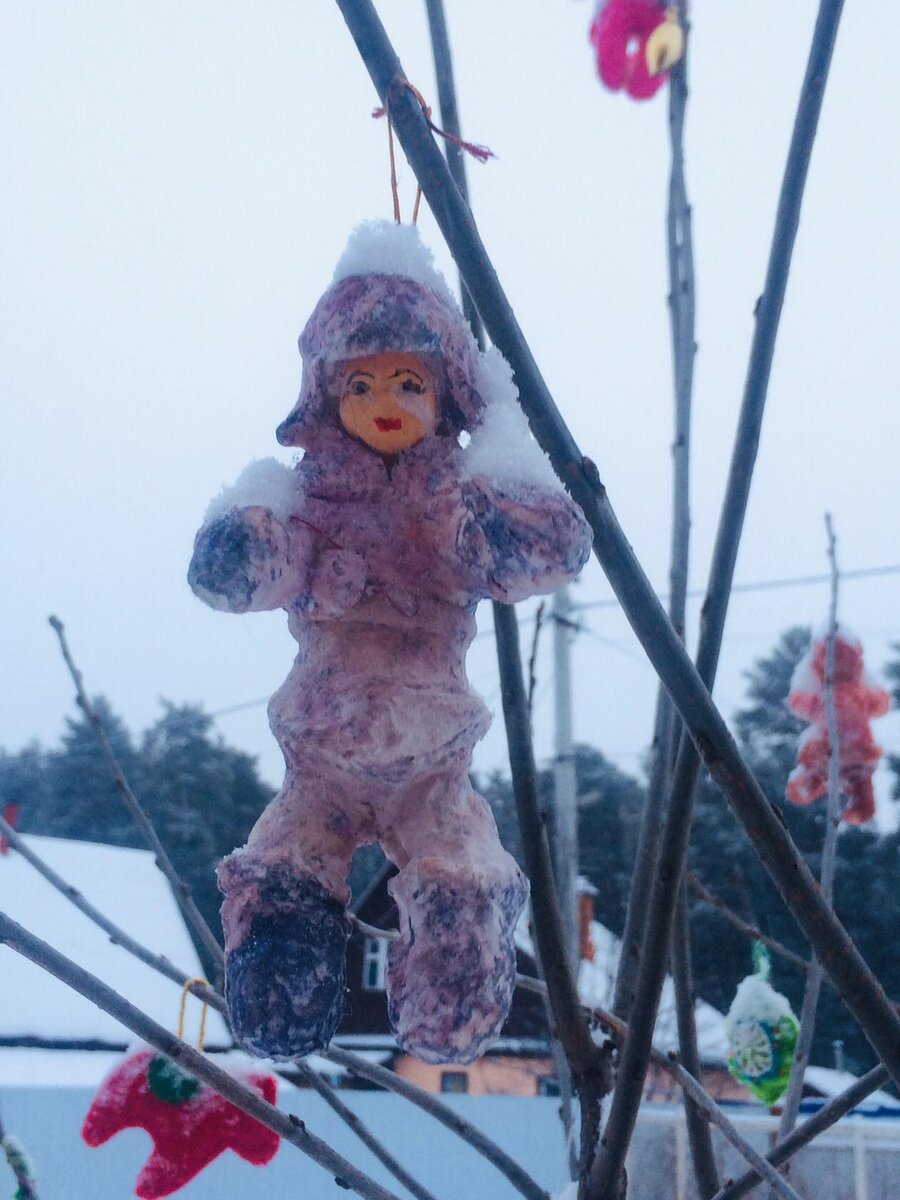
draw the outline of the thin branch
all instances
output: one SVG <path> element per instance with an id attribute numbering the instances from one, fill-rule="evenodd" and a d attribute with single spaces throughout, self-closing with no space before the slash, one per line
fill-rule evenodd
<path id="1" fill-rule="evenodd" d="M 384 1188 L 337 1153 L 321 1139 L 310 1133 L 298 1117 L 286 1115 L 193 1048 L 170 1033 L 100 980 L 27 931 L 0 911 L 0 941 L 53 975 L 108 1013 L 143 1040 L 180 1065 L 192 1075 L 202 1080 L 231 1103 L 300 1149 L 332 1175 L 340 1186 L 355 1191 L 366 1200 L 398 1200 L 395 1194 Z"/>
<path id="2" fill-rule="evenodd" d="M 669 1075 L 698 1108 L 704 1112 L 707 1118 L 721 1130 L 723 1135 L 751 1166 L 754 1181 L 765 1180 L 786 1200 L 802 1200 L 787 1182 L 738 1132 L 700 1082 L 684 1068 L 675 1055 L 651 1047 L 651 1060 Z M 628 1025 L 609 1011 L 593 1005 L 584 1005 L 585 1009 L 602 1025 L 606 1027 L 621 1041 L 628 1035 Z M 538 980 L 518 973 L 517 985 L 536 994 L 545 994 L 545 986 Z"/>
<path id="3" fill-rule="evenodd" d="M 91 920 L 110 935 L 112 941 L 182 987 L 190 977 L 174 966 L 164 956 L 155 954 L 125 933 L 83 898 L 80 893 L 54 872 L 27 845 L 20 835 L 3 823 L 0 829 L 10 839 L 10 844 L 56 888 Z M 457 1133 L 504 1173 L 514 1182 L 518 1180 L 526 1189 L 523 1193 L 532 1200 L 542 1200 L 545 1195 L 535 1182 L 496 1144 L 432 1097 L 410 1084 L 394 1087 L 390 1081 L 400 1079 L 379 1067 L 380 1076 L 372 1081 L 389 1090 L 395 1090 L 418 1104 Z M 331 1047 L 322 1057 L 338 1056 L 333 1060 L 368 1079 L 368 1062 L 352 1052 Z M 213 988 L 194 982 L 189 991 L 227 1018 L 227 1007 L 223 996 Z"/>
<path id="4" fill-rule="evenodd" d="M 354 913 L 348 911 L 347 916 L 357 932 L 368 938 L 385 940 L 389 942 L 399 940 L 400 936 L 399 931 L 395 930 L 386 930 L 373 926 L 362 920 Z"/>
<path id="5" fill-rule="evenodd" d="M 178 875 L 152 823 L 134 794 L 115 755 L 98 714 L 91 703 L 84 687 L 82 674 L 75 664 L 68 646 L 63 624 L 56 616 L 50 616 L 49 621 L 59 640 L 61 651 L 76 688 L 77 702 L 90 724 L 109 767 L 116 790 L 148 845 L 154 852 L 157 864 L 168 881 L 173 894 L 187 921 L 194 930 L 215 964 L 221 969 L 224 959 L 220 944 L 194 902 L 189 887 Z"/>
<path id="6" fill-rule="evenodd" d="M 481 242 L 475 223 L 425 122 L 419 102 L 408 92 L 402 68 L 370 0 L 336 0 L 382 102 L 389 95 L 394 129 L 492 339 L 512 367 L 520 389 L 520 400 L 536 438 L 583 511 L 594 533 L 594 551 L 638 639 L 665 685 L 706 765 L 747 832 L 753 847 L 878 1055 L 900 1084 L 900 1020 L 892 1011 L 881 988 L 841 924 L 820 898 L 814 877 L 740 753 L 701 676 L 684 651 L 613 512 L 595 465 L 583 456 L 557 410 Z M 815 39 L 821 70 L 803 94 L 804 131 L 795 140 L 809 149 L 837 21 L 838 0 L 823 4 L 823 33 Z M 782 260 L 793 239 L 792 210 L 798 210 L 800 175 L 795 175 L 779 235 L 778 260 Z M 777 307 L 777 287 L 759 308 L 769 327 Z M 675 854 L 679 876 L 684 853 Z M 763 379 L 754 371 L 754 390 Z M 771 356 L 759 353 L 760 366 Z"/>
<path id="7" fill-rule="evenodd" d="M 611 1089 L 609 1064 L 593 1042 L 579 1008 L 577 983 L 566 953 L 565 932 L 549 848 L 539 802 L 536 767 L 531 737 L 531 706 L 534 684 L 534 663 L 544 604 L 538 610 L 529 674 L 531 682 L 526 696 L 520 656 L 518 626 L 514 608 L 494 602 L 492 606 L 513 789 L 530 883 L 536 947 L 546 981 L 555 1030 L 550 1035 L 559 1041 L 581 1101 L 581 1161 L 587 1165 L 594 1152 L 600 1116 L 599 1100 Z M 464 158 L 458 143 L 461 133 L 451 53 L 442 0 L 426 0 L 443 126 L 452 137 L 445 142 L 446 168 L 452 184 L 468 212 L 468 191 Z M 484 349 L 485 337 L 481 314 L 473 300 L 462 265 L 458 260 L 464 312 L 479 346 Z M 567 1145 L 571 1130 L 564 1116 Z M 564 1114 L 571 1111 L 571 1104 L 563 1103 Z"/>
<path id="8" fill-rule="evenodd" d="M 802 199 L 843 0 L 821 0 L 785 168 L 763 295 L 758 303 L 748 371 L 702 617 L 697 659 L 698 675 L 709 688 L 715 678 L 734 570 L 755 463 L 773 356 L 800 214 Z M 699 737 L 691 713 L 678 706 L 698 748 L 682 735 L 660 848 L 630 1020 L 631 1031 L 622 1050 L 616 1087 L 601 1147 L 591 1176 L 598 1195 L 610 1194 L 623 1169 L 640 1103 L 663 981 L 672 922 L 688 847 L 694 794 L 704 742 Z M 900 1024 L 858 953 L 852 971 L 864 975 L 873 1007 L 864 1017 L 858 1004 L 855 1012 L 900 1083 Z M 773 877 L 822 961 L 837 959 L 830 937 L 820 938 L 822 921 L 837 921 L 819 894 L 806 895 L 778 868 Z M 761 813 L 742 817 L 764 863 L 772 870 L 772 855 L 757 835 Z M 844 932 L 848 963 L 855 950 Z M 770 826 L 781 824 L 767 804 Z M 723 779 L 705 754 L 713 775 L 722 784 Z M 724 787 L 730 801 L 740 811 L 736 796 Z M 816 886 L 808 869 L 803 884 Z M 852 1008 L 845 980 L 842 995 Z M 779 839 L 794 849 L 786 835 Z"/>
<path id="9" fill-rule="evenodd" d="M 582 1170 L 591 1161 L 596 1143 L 600 1100 L 609 1090 L 611 1083 L 609 1061 L 592 1039 L 583 1015 L 566 947 L 561 914 L 557 898 L 547 835 L 539 804 L 530 723 L 528 719 L 515 616 L 506 606 L 496 605 L 494 614 L 495 626 L 500 630 L 497 643 L 503 708 L 510 751 L 510 762 L 526 865 L 532 889 L 535 937 L 545 977 L 558 1037 L 570 1066 L 582 1106 L 581 1152 Z"/>
<path id="10" fill-rule="evenodd" d="M 38 1200 L 38 1196 L 35 1182 L 28 1165 L 17 1142 L 12 1136 L 7 1134 L 3 1124 L 2 1117 L 0 1117 L 0 1148 L 4 1153 L 7 1163 L 16 1180 L 17 1186 L 16 1200 Z"/>
<path id="11" fill-rule="evenodd" d="M 469 1122 L 431 1095 L 389 1070 L 333 1044 L 323 1056 L 378 1086 L 402 1096 L 443 1124 L 493 1164 L 521 1194 L 531 1200 L 550 1200 L 548 1193 L 510 1156 Z"/>
<path id="12" fill-rule="evenodd" d="M 849 1088 L 825 1105 L 770 1151 L 766 1160 L 774 1167 L 781 1166 L 797 1153 L 856 1107 L 872 1093 L 889 1081 L 889 1074 L 884 1066 L 878 1066 L 859 1079 Z M 711 1200 L 738 1200 L 758 1185 L 759 1179 L 754 1171 L 750 1171 L 733 1181 L 729 1181 Z"/>
<path id="13" fill-rule="evenodd" d="M 433 1194 L 420 1184 L 397 1160 L 369 1130 L 365 1124 L 337 1095 L 332 1087 L 311 1067 L 301 1060 L 296 1060 L 294 1065 L 299 1075 L 332 1109 L 360 1140 L 417 1200 L 435 1200 Z"/>
<path id="14" fill-rule="evenodd" d="M 121 947 L 149 966 L 179 985 L 183 985 L 188 977 L 171 963 L 165 956 L 156 954 L 134 939 L 86 899 L 81 892 L 56 873 L 28 844 L 25 839 L 0 816 L 0 835 L 8 841 L 9 845 L 58 891 L 77 908 L 108 935 L 112 943 Z M 213 1004 L 212 996 L 216 993 L 198 983 L 191 985 L 190 992 L 209 1003 Z M 220 1011 L 225 1012 L 224 1000 Z"/>
<path id="15" fill-rule="evenodd" d="M 805 973 L 810 970 L 810 962 L 775 939 L 763 933 L 756 927 L 744 920 L 719 897 L 710 891 L 692 871 L 685 871 L 685 880 L 703 902 L 710 905 L 738 930 L 749 938 L 763 943 L 794 966 Z"/>
<path id="16" fill-rule="evenodd" d="M 821 862 L 820 881 L 823 900 L 830 905 L 833 897 L 837 834 L 841 816 L 840 750 L 834 690 L 835 644 L 838 629 L 837 616 L 839 581 L 835 537 L 830 514 L 826 514 L 825 519 L 831 580 L 824 686 L 825 704 L 829 743 L 826 822 Z M 816 958 L 811 964 L 806 980 L 800 1018 L 800 1030 L 779 1128 L 779 1140 L 783 1140 L 793 1130 L 799 1111 L 805 1075 L 814 1036 L 819 996 L 824 975 L 821 964 Z"/>
<path id="17" fill-rule="evenodd" d="M 542 600 L 537 609 L 535 617 L 535 623 L 528 665 L 527 707 L 529 718 L 533 718 L 533 703 L 536 684 L 536 661 L 546 602 Z"/>

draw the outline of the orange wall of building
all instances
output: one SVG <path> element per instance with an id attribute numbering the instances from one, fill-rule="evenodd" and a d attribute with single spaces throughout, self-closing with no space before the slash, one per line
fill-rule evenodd
<path id="1" fill-rule="evenodd" d="M 398 1056 L 393 1066 L 397 1074 L 427 1091 L 438 1094 L 442 1091 L 441 1080 L 443 1072 L 464 1073 L 468 1076 L 468 1095 L 515 1095 L 532 1096 L 539 1094 L 539 1080 L 552 1075 L 552 1062 L 546 1058 L 530 1058 L 491 1056 L 466 1066 L 454 1064 L 440 1065 L 425 1064 L 409 1056 Z"/>

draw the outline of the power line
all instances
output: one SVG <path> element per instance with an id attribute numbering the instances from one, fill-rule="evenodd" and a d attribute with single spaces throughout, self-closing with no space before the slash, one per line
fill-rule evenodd
<path id="1" fill-rule="evenodd" d="M 804 576 L 785 577 L 742 584 L 738 583 L 733 585 L 731 590 L 732 594 L 806 586 L 826 583 L 830 583 L 830 574 L 816 574 Z M 851 570 L 841 570 L 841 581 L 900 574 L 900 564 L 894 564 Z M 620 602 L 614 597 L 609 597 L 604 599 L 573 605 L 574 609 L 581 611 L 598 608 L 617 607 Z M 707 593 L 705 588 L 688 589 L 687 596 L 691 598 L 702 597 Z M 668 599 L 668 593 L 658 593 L 658 599 L 663 600 Z"/>

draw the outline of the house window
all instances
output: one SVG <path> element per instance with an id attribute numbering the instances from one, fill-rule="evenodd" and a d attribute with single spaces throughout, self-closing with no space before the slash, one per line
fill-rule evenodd
<path id="1" fill-rule="evenodd" d="M 560 1096 L 560 1089 L 558 1081 L 555 1076 L 538 1076 L 537 1087 L 538 1095 L 552 1097 L 556 1097 Z"/>
<path id="2" fill-rule="evenodd" d="M 382 938 L 365 938 L 363 952 L 362 987 L 364 991 L 384 991 L 388 944 L 387 940 Z"/>
<path id="3" fill-rule="evenodd" d="M 441 1093 L 468 1093 L 468 1076 L 466 1072 L 460 1071 L 445 1071 L 441 1073 Z"/>

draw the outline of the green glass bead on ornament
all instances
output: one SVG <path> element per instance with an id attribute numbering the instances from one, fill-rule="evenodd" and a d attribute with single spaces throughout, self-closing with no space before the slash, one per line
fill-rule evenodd
<path id="1" fill-rule="evenodd" d="M 148 1068 L 148 1085 L 154 1096 L 168 1103 L 175 1105 L 183 1104 L 192 1098 L 200 1086 L 199 1081 L 167 1058 L 157 1055 L 151 1061 Z"/>

